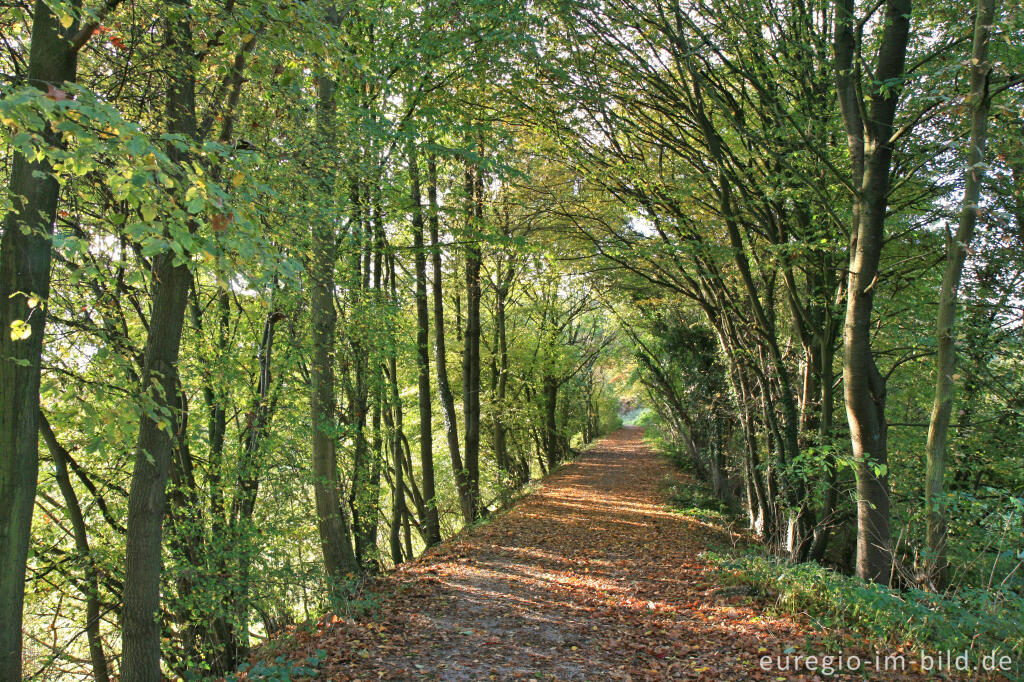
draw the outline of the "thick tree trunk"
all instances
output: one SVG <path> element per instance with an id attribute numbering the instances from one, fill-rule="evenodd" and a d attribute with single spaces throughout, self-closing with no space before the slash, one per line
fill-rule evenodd
<path id="1" fill-rule="evenodd" d="M 858 57 L 853 0 L 837 0 L 834 46 L 837 92 L 849 143 L 854 194 L 843 354 L 844 389 L 857 482 L 858 519 L 856 572 L 860 578 L 888 584 L 891 580 L 892 560 L 890 530 L 885 405 L 885 382 L 877 368 L 871 346 L 871 317 L 884 238 L 885 216 L 888 204 L 889 176 L 893 150 L 890 140 L 901 88 L 891 83 L 902 83 L 911 11 L 910 0 L 886 0 L 880 47 L 878 51 L 866 119 L 860 115 L 864 108 L 855 66 Z"/>
<path id="2" fill-rule="evenodd" d="M 177 365 L 187 294 L 192 280 L 187 265 L 174 266 L 172 252 L 158 255 L 153 272 L 153 299 L 142 384 L 154 406 L 141 417 L 128 503 L 121 676 L 123 680 L 150 680 L 160 678 L 160 593 L 162 526 L 166 508 L 166 487 L 175 439 L 183 437 L 177 403 L 178 393 Z"/>
<path id="3" fill-rule="evenodd" d="M 186 263 L 175 264 L 176 255 L 170 250 L 154 257 L 152 305 L 142 378 L 142 390 L 154 404 L 141 417 L 128 503 L 123 619 L 121 679 L 129 682 L 160 679 L 160 583 L 162 564 L 162 526 L 166 508 L 166 487 L 175 440 L 184 437 L 178 412 L 179 388 L 177 365 L 191 275 Z M 191 138 L 196 134 L 195 99 L 195 76 L 193 72 L 191 18 L 187 1 L 173 2 L 166 26 L 166 51 L 175 66 L 169 71 L 166 111 L 169 132 Z M 172 145 L 167 154 L 177 166 L 186 162 L 186 155 Z"/>
<path id="4" fill-rule="evenodd" d="M 0 388 L 0 515 L 0 679 L 21 679 L 22 617 L 26 564 L 38 471 L 39 394 L 41 357 L 46 307 L 50 284 L 51 242 L 59 189 L 47 160 L 31 161 L 14 152 L 8 189 L 17 209 L 7 215 L 0 245 Z M 76 54 L 60 34 L 59 21 L 47 3 L 38 0 L 34 7 L 27 81 L 43 89 L 76 79 Z M 47 144 L 58 146 L 61 138 L 49 128 L 43 133 Z M 14 333 L 13 323 L 27 323 L 27 338 Z"/>
<path id="5" fill-rule="evenodd" d="M 927 508 L 927 553 L 925 567 L 926 577 L 937 590 L 945 589 L 948 579 L 946 551 L 947 523 L 944 496 L 944 476 L 947 454 L 947 437 L 953 401 L 956 333 L 955 328 L 957 297 L 967 251 L 974 235 L 978 215 L 981 185 L 985 175 L 984 161 L 990 105 L 988 82 L 991 65 L 988 57 L 989 37 L 994 18 L 995 0 L 977 0 L 976 6 L 968 101 L 971 112 L 971 132 L 968 145 L 964 195 L 957 231 L 948 247 L 946 266 L 942 282 L 937 320 L 936 387 L 927 440 L 927 464 L 925 493 Z"/>

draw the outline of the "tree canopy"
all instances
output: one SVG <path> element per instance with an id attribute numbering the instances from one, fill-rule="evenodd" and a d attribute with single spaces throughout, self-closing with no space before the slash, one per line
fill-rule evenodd
<path id="1" fill-rule="evenodd" d="M 0 12 L 0 425 L 0 679 L 202 679 L 229 676 L 264 641 L 290 625 L 356 604 L 365 577 L 386 572 L 506 507 L 530 485 L 639 412 L 667 451 L 677 450 L 768 551 L 794 563 L 813 562 L 894 589 L 1021 599 L 1024 496 L 1024 128 L 1024 16 L 1013 2 L 914 5 L 908 0 L 779 0 L 759 5 L 690 0 L 264 2 L 260 0 L 12 0 Z"/>

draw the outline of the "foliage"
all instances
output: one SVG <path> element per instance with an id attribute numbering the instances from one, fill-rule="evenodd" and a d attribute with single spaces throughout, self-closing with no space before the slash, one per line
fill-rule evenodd
<path id="1" fill-rule="evenodd" d="M 252 664 L 242 664 L 236 673 L 226 678 L 232 682 L 246 680 L 257 680 L 265 682 L 289 682 L 293 680 L 315 677 L 319 666 L 326 656 L 326 651 L 321 649 L 314 654 L 308 657 L 301 663 L 297 663 L 288 659 L 282 655 L 275 658 L 272 663 L 258 661 Z"/>
<path id="2" fill-rule="evenodd" d="M 972 13 L 950 2 L 899 11 L 900 3 L 781 0 L 769 4 L 582 0 L 436 3 L 231 0 L 41 1 L 0 6 L 0 158 L 4 347 L 32 353 L 0 360 L 26 377 L 3 387 L 3 428 L 0 483 L 20 486 L 22 517 L 0 505 L 0 542 L 27 540 L 28 560 L 0 574 L 0 606 L 24 602 L 24 625 L 0 624 L 12 642 L 24 631 L 21 675 L 33 679 L 132 677 L 121 644 L 126 620 L 150 625 L 148 677 L 219 678 L 237 669 L 255 643 L 330 612 L 370 620 L 383 606 L 363 585 L 509 505 L 537 480 L 635 417 L 656 445 L 712 492 L 672 484 L 673 505 L 709 521 L 748 517 L 753 533 L 775 554 L 877 579 L 857 558 L 881 548 L 894 592 L 798 567 L 781 579 L 800 605 L 813 598 L 799 583 L 838 586 L 820 609 L 838 624 L 845 606 L 855 609 L 868 634 L 953 643 L 968 626 L 1020 654 L 1018 634 L 999 639 L 995 603 L 1015 613 L 1024 587 L 1024 316 L 1024 144 L 1021 132 L 1024 14 L 1013 3 L 995 3 L 988 59 L 974 59 Z M 856 287 L 860 225 L 876 226 L 878 277 Z M 938 496 L 925 490 L 936 433 L 949 453 Z M 886 55 L 893 15 L 911 25 L 902 49 Z M 975 216 L 979 234 L 964 244 L 953 234 L 960 215 Z M 943 273 L 963 250 L 963 282 L 951 295 Z M 952 424 L 939 424 L 934 406 L 953 382 Z M 979 110 L 990 134 L 988 148 L 967 148 Z M 935 354 L 957 340 L 955 371 L 935 370 Z M 304 673 L 280 662 L 245 674 L 283 678 Z M 848 70 L 836 52 L 850 23 L 857 26 Z M 961 624 L 947 632 L 921 614 L 929 607 Z M 891 182 L 861 187 L 864 149 L 878 162 L 866 176 Z M 153 612 L 134 613 L 141 572 Z M 858 551 L 869 517 L 884 538 Z M 890 115 L 852 126 L 861 112 L 891 105 Z M 855 299 L 870 302 L 854 325 L 843 314 Z M 967 87 L 985 69 L 984 108 Z M 956 313 L 952 332 L 937 328 L 938 308 Z M 140 542 L 160 561 L 130 564 Z M 967 186 L 981 186 L 980 206 L 962 205 Z M 66 80 L 36 77 L 60 61 Z M 918 623 L 902 630 L 886 604 Z M 877 428 L 860 428 L 864 410 L 877 412 Z M 865 434 L 877 445 L 871 462 L 861 452 Z M 949 559 L 948 577 L 934 570 L 939 553 Z M 906 70 L 875 78 L 875 64 Z"/>
<path id="3" fill-rule="evenodd" d="M 968 588 L 946 595 L 914 589 L 900 591 L 848 577 L 814 563 L 791 565 L 760 553 L 730 554 L 708 552 L 702 556 L 717 566 L 722 580 L 726 584 L 751 586 L 773 599 L 775 608 L 784 613 L 809 615 L 813 627 L 832 632 L 846 632 L 851 641 L 868 643 L 879 648 L 906 645 L 922 651 L 968 651 L 973 665 L 982 656 L 995 651 L 1002 655 L 1010 655 L 1019 667 L 1024 644 L 1024 599 L 1013 590 Z"/>

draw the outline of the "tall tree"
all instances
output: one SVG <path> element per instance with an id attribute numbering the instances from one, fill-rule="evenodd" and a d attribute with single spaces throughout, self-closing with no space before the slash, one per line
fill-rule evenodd
<path id="1" fill-rule="evenodd" d="M 166 506 L 166 490 L 172 453 L 177 440 L 184 436 L 185 421 L 182 417 L 183 399 L 177 366 L 188 294 L 193 279 L 187 261 L 168 248 L 154 258 L 152 276 L 152 300 L 141 382 L 142 394 L 146 402 L 140 422 L 128 502 L 123 618 L 121 679 L 129 681 L 159 679 L 161 675 L 160 658 L 160 583 L 162 564 L 162 529 Z M 195 90 L 196 84 L 191 8 L 189 0 L 168 0 L 164 27 L 166 54 L 171 57 L 167 74 L 165 112 L 168 133 L 185 139 L 185 144 L 170 143 L 167 156 L 175 167 L 183 169 L 190 156 L 188 147 L 197 135 Z M 194 232 L 196 224 L 188 218 L 188 231 Z"/>
<path id="2" fill-rule="evenodd" d="M 475 519 L 471 495 L 460 449 L 458 426 L 447 367 L 447 349 L 444 313 L 442 253 L 439 231 L 439 211 L 437 195 L 437 185 L 438 177 L 436 160 L 432 154 L 428 159 L 428 181 L 429 223 L 433 277 L 432 289 L 435 330 L 435 365 L 438 378 L 438 393 L 456 486 L 464 519 L 469 522 Z"/>
<path id="3" fill-rule="evenodd" d="M 426 261 L 423 214 L 417 148 L 415 142 L 409 142 L 408 154 L 412 215 L 413 239 L 416 283 L 417 347 L 417 363 L 420 447 L 420 457 L 424 502 L 426 506 L 425 529 L 425 540 L 429 547 L 440 542 L 441 538 L 436 496 L 433 451 L 432 405 L 429 366 L 429 318 L 426 276 Z M 430 184 L 432 232 L 435 219 L 433 203 L 436 199 L 436 189 Z"/>
<path id="4" fill-rule="evenodd" d="M 990 108 L 989 79 L 992 67 L 989 58 L 989 40 L 995 13 L 995 0 L 976 0 L 968 99 L 970 128 L 964 176 L 964 195 L 957 229 L 947 247 L 946 265 L 941 285 L 936 330 L 936 381 L 934 401 L 928 429 L 926 484 L 925 489 L 927 529 L 926 534 L 927 554 L 925 562 L 927 577 L 937 589 L 944 589 L 948 581 L 948 569 L 946 555 L 947 526 L 944 493 L 944 478 L 947 455 L 947 439 L 953 400 L 957 334 L 954 328 L 958 294 L 966 256 L 974 235 L 980 208 L 981 187 L 986 173 L 985 156 Z"/>
<path id="5" fill-rule="evenodd" d="M 885 224 L 889 198 L 894 122 L 905 76 L 904 65 L 910 33 L 911 0 L 886 0 L 884 9 L 882 34 L 871 76 L 864 76 L 858 33 L 863 25 L 855 15 L 855 0 L 837 0 L 835 5 L 834 64 L 837 94 L 849 148 L 853 199 L 849 252 L 849 268 L 843 348 L 843 382 L 857 484 L 857 549 L 856 570 L 859 577 L 887 584 L 891 575 L 891 551 L 885 379 L 878 370 L 871 344 L 872 311 L 885 235 Z"/>
<path id="6" fill-rule="evenodd" d="M 0 499 L 5 500 L 0 506 L 0 678 L 13 680 L 21 678 L 22 615 L 26 564 L 38 472 L 38 446 L 40 369 L 47 301 L 50 291 L 51 244 L 60 187 L 47 156 L 33 161 L 15 152 L 8 188 L 17 208 L 7 215 L 0 244 L 0 387 Z M 78 49 L 85 43 L 70 32 L 77 29 L 77 21 L 71 24 L 67 35 L 62 34 L 60 21 L 47 2 L 36 0 L 32 15 L 32 31 L 29 52 L 28 83 L 42 90 L 59 93 L 64 81 L 75 81 Z M 60 135 L 48 125 L 43 132 L 44 143 L 56 147 L 61 144 Z"/>
<path id="7" fill-rule="evenodd" d="M 465 436 L 464 464 L 465 468 L 465 498 L 462 502 L 464 515 L 468 523 L 476 520 L 480 513 L 479 477 L 480 423 L 481 419 L 480 394 L 480 359 L 481 324 L 480 315 L 481 291 L 480 275 L 481 265 L 480 232 L 483 213 L 483 179 L 481 169 L 466 168 L 467 210 L 467 242 L 465 268 L 465 280 L 467 304 L 463 356 L 463 405 Z"/>
<path id="8" fill-rule="evenodd" d="M 313 355 L 310 373 L 310 414 L 312 425 L 312 467 L 317 519 L 323 557 L 330 590 L 336 591 L 346 579 L 346 574 L 359 572 L 359 565 L 352 546 L 348 521 L 341 504 L 341 486 L 337 458 L 337 407 L 334 374 L 337 311 L 335 307 L 335 269 L 338 239 L 331 215 L 322 215 L 312 227 L 312 259 L 310 267 L 311 325 Z M 317 96 L 317 129 L 322 145 L 320 158 L 321 190 L 326 197 L 332 197 L 335 191 L 334 159 L 326 157 L 326 151 L 335 149 L 336 104 L 335 82 L 327 72 L 321 72 L 318 77 Z M 327 22 L 332 28 L 339 25 L 337 10 L 332 6 L 328 11 Z"/>

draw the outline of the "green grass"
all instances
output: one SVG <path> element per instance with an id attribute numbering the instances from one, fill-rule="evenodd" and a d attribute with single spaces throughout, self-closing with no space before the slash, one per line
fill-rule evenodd
<path id="1" fill-rule="evenodd" d="M 672 510 L 706 523 L 728 527 L 734 519 L 730 515 L 728 507 L 708 490 L 699 486 L 679 481 L 667 475 L 662 484 L 662 489 L 666 496 L 668 505 Z"/>

